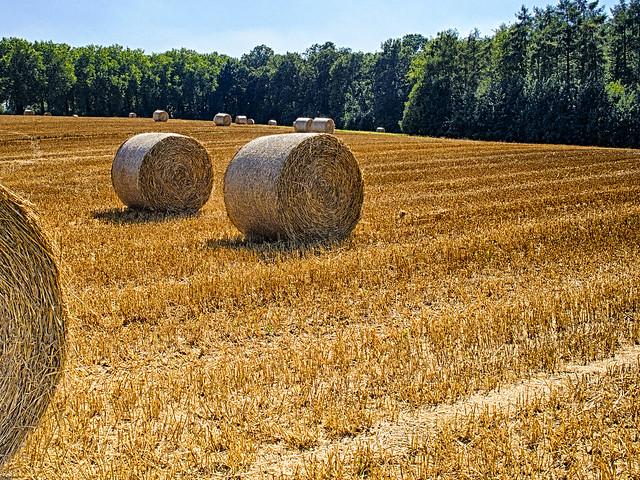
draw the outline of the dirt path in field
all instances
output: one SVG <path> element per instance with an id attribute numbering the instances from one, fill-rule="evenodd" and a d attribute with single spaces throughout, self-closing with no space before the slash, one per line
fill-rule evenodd
<path id="1" fill-rule="evenodd" d="M 486 394 L 476 394 L 453 404 L 442 404 L 436 407 L 402 412 L 396 422 L 383 422 L 366 434 L 333 442 L 328 442 L 303 453 L 291 451 L 279 446 L 264 447 L 256 456 L 262 460 L 255 463 L 250 471 L 241 476 L 245 478 L 264 478 L 294 475 L 296 470 L 302 471 L 305 464 L 309 464 L 311 459 L 326 460 L 333 454 L 339 453 L 340 457 L 352 455 L 358 446 L 368 445 L 371 451 L 383 452 L 387 455 L 401 457 L 408 453 L 412 437 L 417 434 L 423 435 L 435 430 L 437 425 L 487 409 L 497 409 L 508 412 L 514 411 L 519 401 L 529 398 L 547 398 L 553 390 L 563 387 L 569 379 L 587 375 L 604 375 L 610 367 L 625 365 L 638 365 L 640 358 L 640 345 L 623 347 L 617 351 L 614 357 L 585 365 L 567 364 L 561 372 L 552 375 L 540 374 L 516 384 L 501 387 Z"/>

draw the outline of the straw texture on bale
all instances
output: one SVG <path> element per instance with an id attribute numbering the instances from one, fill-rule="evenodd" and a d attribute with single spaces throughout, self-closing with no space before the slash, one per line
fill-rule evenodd
<path id="1" fill-rule="evenodd" d="M 129 118 L 137 118 L 137 114 L 134 112 L 130 112 L 129 114 Z"/>
<path id="2" fill-rule="evenodd" d="M 269 126 L 277 126 L 277 121 L 272 119 L 273 120 L 269 120 L 268 123 Z"/>
<path id="3" fill-rule="evenodd" d="M 313 122 L 313 118 L 301 117 L 295 120 L 293 125 L 294 127 L 295 132 L 300 133 L 310 132 L 311 130 L 311 126 Z"/>
<path id="4" fill-rule="evenodd" d="M 247 124 L 247 117 L 243 115 L 238 115 L 237 117 L 236 115 L 235 122 L 237 124 Z"/>
<path id="5" fill-rule="evenodd" d="M 249 125 L 253 125 L 255 124 L 255 120 L 251 118 L 250 117 L 247 121 L 248 126 Z"/>
<path id="6" fill-rule="evenodd" d="M 385 133 L 386 131 L 384 127 L 377 127 L 376 130 L 377 133 Z"/>
<path id="7" fill-rule="evenodd" d="M 315 118 L 312 122 L 310 131 L 317 133 L 326 133 L 330 134 L 334 133 L 335 125 L 334 121 L 330 118 Z"/>
<path id="8" fill-rule="evenodd" d="M 27 108 L 23 111 L 23 115 L 35 115 L 35 113 L 32 109 L 28 108 Z"/>
<path id="9" fill-rule="evenodd" d="M 169 118 L 169 116 L 167 112 L 163 110 L 155 110 L 153 114 L 153 120 L 157 122 L 167 122 Z"/>
<path id="10" fill-rule="evenodd" d="M 60 376 L 65 355 L 65 311 L 54 253 L 48 238 L 38 226 L 38 220 L 29 205 L 0 185 L 0 468 L 14 455 L 30 432 L 37 427 L 52 397 Z"/>
<path id="11" fill-rule="evenodd" d="M 230 126 L 232 122 L 232 118 L 230 114 L 222 113 L 217 113 L 214 117 L 214 121 L 215 125 L 220 126 Z"/>
<path id="12" fill-rule="evenodd" d="M 193 211 L 202 207 L 210 196 L 213 185 L 213 176 L 211 160 L 205 148 L 196 140 L 190 137 L 171 133 L 143 133 L 130 138 L 121 145 L 115 156 L 111 171 L 112 184 L 120 200 L 129 207 L 159 211 Z"/>
<path id="13" fill-rule="evenodd" d="M 308 133 L 294 133 L 261 137 L 248 143 L 237 152 L 226 170 L 224 180 L 224 200 L 228 215 L 233 224 L 250 239 L 284 239 L 296 241 L 339 240 L 348 236 L 359 220 L 363 196 L 363 184 L 360 169 L 354 155 L 340 139 L 331 135 Z"/>

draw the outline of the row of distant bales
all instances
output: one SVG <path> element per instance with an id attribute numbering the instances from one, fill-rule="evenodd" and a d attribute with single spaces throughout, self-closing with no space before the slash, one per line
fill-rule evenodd
<path id="1" fill-rule="evenodd" d="M 335 126 L 334 121 L 330 118 L 321 117 L 317 118 L 300 117 L 293 122 L 293 126 L 296 132 L 301 133 L 307 132 L 324 133 L 334 134 Z M 225 113 L 217 113 L 213 119 L 216 126 L 230 126 L 232 123 L 232 115 Z M 236 115 L 234 123 L 240 125 L 255 125 L 255 120 L 244 115 Z M 157 122 L 167 122 L 169 118 L 169 114 L 163 110 L 156 110 L 153 114 L 153 120 Z M 23 115 L 36 115 L 32 109 L 28 108 L 24 110 Z M 276 120 L 271 119 L 266 124 L 270 126 L 276 126 L 278 125 Z M 384 127 L 376 127 L 376 133 L 385 133 Z M 131 111 L 128 118 L 137 118 L 137 114 Z M 44 116 L 51 116 L 51 112 L 45 112 Z"/>

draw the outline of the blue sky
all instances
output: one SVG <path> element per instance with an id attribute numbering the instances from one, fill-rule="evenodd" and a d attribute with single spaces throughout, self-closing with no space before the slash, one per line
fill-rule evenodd
<path id="1" fill-rule="evenodd" d="M 46 40 L 78 46 L 92 44 L 105 46 L 117 44 L 151 53 L 184 47 L 203 53 L 216 52 L 239 58 L 257 45 L 266 44 L 278 53 L 302 52 L 315 43 L 333 42 L 339 47 L 347 47 L 355 51 L 374 52 L 379 50 L 382 42 L 389 38 L 398 38 L 409 33 L 418 33 L 431 37 L 444 30 L 454 28 L 464 37 L 476 26 L 483 36 L 490 35 L 502 23 L 512 23 L 522 4 L 530 9 L 558 3 L 554 1 L 491 0 L 487 1 L 469 0 L 264 0 L 186 0 L 180 1 L 158 0 L 61 0 L 0 0 L 1 23 L 0 35 L 4 37 L 18 37 L 31 41 Z M 605 6 L 607 14 L 619 0 L 601 0 L 600 5 Z"/>

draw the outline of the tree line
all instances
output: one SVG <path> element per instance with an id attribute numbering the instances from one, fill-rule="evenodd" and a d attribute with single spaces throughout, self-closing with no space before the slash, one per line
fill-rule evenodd
<path id="1" fill-rule="evenodd" d="M 379 52 L 365 53 L 337 47 L 334 43 L 316 44 L 301 53 L 276 54 L 267 45 L 260 45 L 238 59 L 216 53 L 204 54 L 185 49 L 149 54 L 117 45 L 106 47 L 91 45 L 77 48 L 51 42 L 31 42 L 17 38 L 3 38 L 0 42 L 0 109 L 15 114 L 29 106 L 39 113 L 48 111 L 55 115 L 126 116 L 130 111 L 146 117 L 158 108 L 167 110 L 172 117 L 211 120 L 217 112 L 246 115 L 263 124 L 272 118 L 289 126 L 298 116 L 331 116 L 339 129 L 372 130 L 382 125 L 388 132 L 493 140 L 639 147 L 640 139 L 640 0 L 620 0 L 608 15 L 598 1 L 562 0 L 556 5 L 517 12 L 514 22 L 500 27 L 490 36 L 481 37 L 477 30 L 462 38 L 455 29 L 442 32 L 430 39 L 416 33 L 383 42 Z"/>

